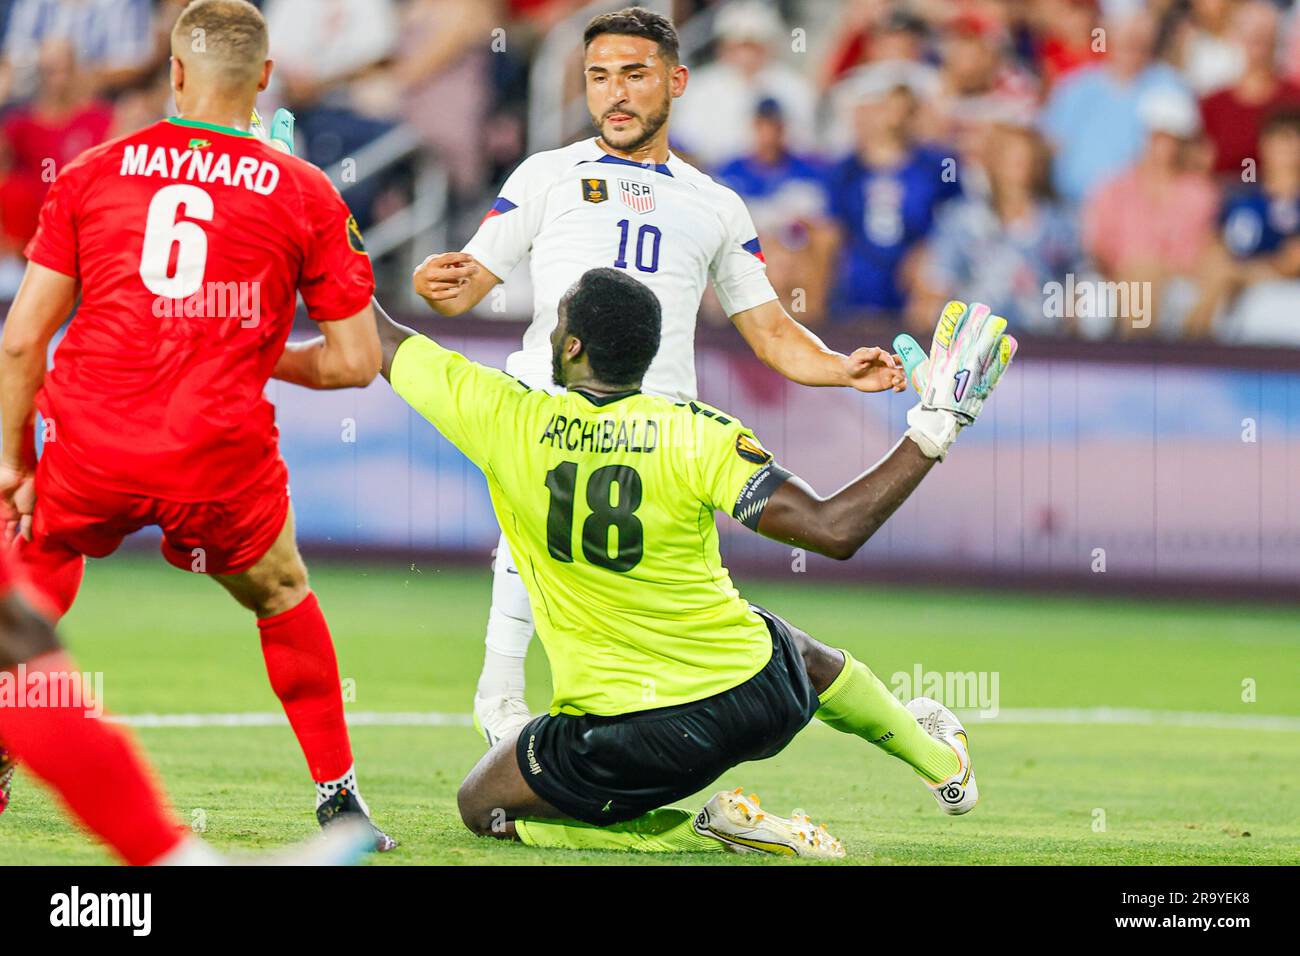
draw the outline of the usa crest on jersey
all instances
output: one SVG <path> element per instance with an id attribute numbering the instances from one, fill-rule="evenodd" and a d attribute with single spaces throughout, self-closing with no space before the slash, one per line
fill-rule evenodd
<path id="1" fill-rule="evenodd" d="M 640 214 L 650 213 L 655 207 L 654 196 L 651 184 L 619 178 L 618 182 L 620 199 L 627 207 Z"/>

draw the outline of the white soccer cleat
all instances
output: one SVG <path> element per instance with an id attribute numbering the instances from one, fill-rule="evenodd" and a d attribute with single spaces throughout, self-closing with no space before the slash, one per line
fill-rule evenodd
<path id="1" fill-rule="evenodd" d="M 711 798 L 695 818 L 693 826 L 697 833 L 715 838 L 732 851 L 740 853 L 753 852 L 824 859 L 839 859 L 845 856 L 843 844 L 826 830 L 824 825 L 814 826 L 809 817 L 796 810 L 790 819 L 772 816 L 761 809 L 757 795 L 745 795 L 742 787 L 731 791 L 720 791 Z"/>
<path id="2" fill-rule="evenodd" d="M 526 725 L 531 721 L 533 716 L 526 703 L 522 698 L 503 696 L 481 697 L 476 693 L 474 700 L 474 727 L 486 740 L 490 748 L 502 740 L 513 740 Z"/>
<path id="3" fill-rule="evenodd" d="M 317 836 L 283 850 L 251 857 L 246 860 L 236 858 L 233 862 L 258 866 L 348 866 L 356 864 L 376 848 L 375 829 L 367 818 L 335 821 Z"/>
<path id="4" fill-rule="evenodd" d="M 176 867 L 209 866 L 343 866 L 356 864 L 376 847 L 373 829 L 366 820 L 338 820 L 318 835 L 293 846 L 269 852 L 226 855 L 219 852 L 204 841 L 192 836 L 185 837 L 181 844 L 154 864 L 160 866 Z"/>
<path id="5" fill-rule="evenodd" d="M 914 715 L 922 729 L 932 737 L 950 746 L 958 756 L 961 766 L 957 773 L 938 783 L 926 782 L 943 812 L 952 815 L 962 815 L 974 809 L 980 797 L 971 763 L 967 733 L 953 712 L 937 701 L 927 697 L 917 697 L 906 704 L 907 710 Z"/>

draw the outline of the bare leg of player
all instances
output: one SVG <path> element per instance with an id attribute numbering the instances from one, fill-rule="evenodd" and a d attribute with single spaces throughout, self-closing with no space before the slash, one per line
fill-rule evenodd
<path id="1" fill-rule="evenodd" d="M 464 780 L 456 797 L 463 822 L 475 834 L 506 839 L 519 839 L 515 821 L 520 818 L 545 819 L 563 819 L 565 815 L 537 795 L 528 785 L 519 769 L 516 757 L 517 733 L 515 738 L 498 742 L 479 762 Z"/>
<path id="2" fill-rule="evenodd" d="M 492 603 L 485 638 L 485 657 L 474 700 L 474 724 L 492 748 L 500 740 L 513 739 L 531 716 L 524 699 L 525 685 L 525 661 L 534 630 L 534 623 L 528 593 L 513 560 L 508 543 L 503 533 L 500 537 L 493 567 Z"/>
<path id="3" fill-rule="evenodd" d="M 464 825 L 478 835 L 518 841 L 531 846 L 574 849 L 599 849 L 647 852 L 719 852 L 723 844 L 711 837 L 697 834 L 692 827 L 695 812 L 666 806 L 631 820 L 602 827 L 575 821 L 537 795 L 527 783 L 516 759 L 517 736 L 502 741 L 492 748 L 467 776 L 458 793 L 458 804 Z"/>
<path id="4" fill-rule="evenodd" d="M 307 570 L 296 545 L 293 515 L 291 508 L 279 535 L 269 550 L 247 571 L 234 575 L 211 575 L 244 606 L 256 614 L 268 676 L 306 758 L 317 790 L 316 813 L 322 826 L 349 819 L 370 818 L 369 808 L 359 794 L 345 717 L 336 656 L 326 620 L 308 582 Z M 376 851 L 394 850 L 398 843 L 372 823 Z"/>
<path id="5" fill-rule="evenodd" d="M 458 793 L 458 806 L 465 826 L 478 835 L 518 841 L 530 846 L 566 849 L 597 849 L 656 853 L 673 852 L 722 852 L 728 844 L 711 833 L 696 829 L 697 811 L 673 807 L 660 807 L 635 818 L 606 825 L 595 825 L 574 820 L 536 794 L 530 787 L 519 765 L 516 739 L 500 742 L 484 756 L 465 779 Z"/>

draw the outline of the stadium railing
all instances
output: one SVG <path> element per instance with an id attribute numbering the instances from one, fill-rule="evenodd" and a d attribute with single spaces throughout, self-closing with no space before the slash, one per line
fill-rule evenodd
<path id="1" fill-rule="evenodd" d="M 397 271 L 406 278 L 430 251 L 447 248 L 449 184 L 447 176 L 416 131 L 403 123 L 325 171 L 346 199 L 349 193 L 370 180 L 405 164 L 414 170 L 413 197 L 411 201 L 368 229 L 365 238 L 367 249 L 375 262 L 393 255 L 403 264 Z M 414 308 L 419 302 L 409 282 L 388 283 L 405 308 Z"/>

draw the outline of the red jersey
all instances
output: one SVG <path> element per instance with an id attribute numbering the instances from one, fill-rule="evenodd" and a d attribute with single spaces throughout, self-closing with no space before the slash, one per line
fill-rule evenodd
<path id="1" fill-rule="evenodd" d="M 11 568 L 11 560 L 8 553 L 8 546 L 0 543 L 0 599 L 7 597 L 13 585 L 13 572 Z"/>
<path id="2" fill-rule="evenodd" d="M 47 423 L 44 454 L 85 481 L 111 490 L 187 503 L 225 498 L 245 488 L 275 465 L 279 453 L 273 407 L 262 393 L 289 336 L 299 291 L 313 321 L 346 319 L 364 309 L 374 292 L 373 272 L 355 222 L 338 192 L 320 170 L 241 131 L 173 118 L 89 150 L 64 169 L 50 189 L 26 256 L 33 262 L 80 280 L 82 299 L 36 401 Z"/>
<path id="3" fill-rule="evenodd" d="M 1244 160 L 1258 157 L 1260 136 L 1263 125 L 1269 114 L 1279 108 L 1300 106 L 1300 89 L 1285 80 L 1279 81 L 1274 94 L 1262 103 L 1248 104 L 1241 101 L 1233 88 L 1229 87 L 1211 94 L 1201 100 L 1201 111 L 1205 132 L 1215 149 L 1213 172 L 1240 178 L 1244 168 Z"/>

